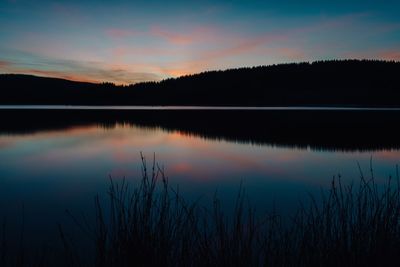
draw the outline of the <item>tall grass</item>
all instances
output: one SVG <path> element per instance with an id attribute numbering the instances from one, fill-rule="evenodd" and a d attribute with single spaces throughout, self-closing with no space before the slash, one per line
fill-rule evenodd
<path id="1" fill-rule="evenodd" d="M 59 225 L 60 238 L 64 247 L 63 257 L 53 257 L 60 262 L 58 266 L 193 266 L 387 266 L 400 262 L 400 185 L 398 171 L 394 178 L 390 177 L 385 185 L 377 185 L 372 168 L 367 177 L 360 171 L 360 178 L 358 182 L 344 185 L 340 176 L 334 178 L 329 189 L 321 190 L 321 196 L 311 195 L 307 204 L 300 204 L 296 213 L 288 220 L 281 217 L 276 210 L 260 217 L 249 202 L 244 188 L 240 186 L 232 214 L 223 209 L 216 194 L 210 207 L 205 207 L 196 202 L 187 202 L 181 195 L 178 188 L 171 187 L 163 170 L 154 161 L 150 166 L 142 155 L 142 179 L 138 185 L 132 186 L 125 180 L 118 182 L 110 179 L 107 206 L 97 196 L 95 200 L 95 223 L 91 225 L 75 220 L 92 239 L 95 249 L 95 254 L 85 253 L 87 257 L 84 261 Z M 0 253 L 1 262 L 6 262 L 4 253 Z M 51 266 L 50 261 L 41 260 Z M 3 239 L 2 248 L 6 247 Z"/>
<path id="2" fill-rule="evenodd" d="M 102 205 L 96 200 L 96 266 L 334 266 L 382 266 L 394 262 L 400 262 L 400 186 L 398 173 L 395 179 L 389 178 L 387 184 L 381 187 L 376 183 L 372 169 L 369 177 L 365 177 L 360 169 L 360 180 L 358 184 L 343 185 L 340 176 L 333 179 L 330 189 L 321 192 L 321 202 L 313 195 L 309 204 L 300 205 L 298 211 L 287 223 L 275 212 L 262 216 L 256 216 L 253 207 L 248 203 L 244 188 L 240 187 L 232 217 L 224 213 L 217 196 L 215 196 L 212 207 L 206 208 L 197 203 L 187 203 L 181 196 L 179 191 L 170 187 L 163 170 L 153 162 L 152 168 L 148 170 L 145 158 L 142 158 L 142 180 L 139 186 L 131 189 L 125 181 L 116 184 L 111 180 L 109 195 L 110 204 L 109 215 L 105 217 Z"/>

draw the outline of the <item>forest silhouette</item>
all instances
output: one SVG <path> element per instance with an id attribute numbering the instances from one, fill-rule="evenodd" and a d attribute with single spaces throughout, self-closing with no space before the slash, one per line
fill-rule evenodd
<path id="1" fill-rule="evenodd" d="M 48 78 L 17 74 L 6 74 L 0 75 L 1 95 L 0 104 L 98 105 L 148 105 L 207 106 L 327 106 L 400 107 L 400 62 L 371 60 L 335 60 L 309 63 L 296 63 L 233 69 L 221 71 L 212 71 L 163 80 L 158 82 L 146 82 L 125 86 L 120 86 L 110 83 L 104 83 L 98 84 L 72 81 L 54 78 Z"/>

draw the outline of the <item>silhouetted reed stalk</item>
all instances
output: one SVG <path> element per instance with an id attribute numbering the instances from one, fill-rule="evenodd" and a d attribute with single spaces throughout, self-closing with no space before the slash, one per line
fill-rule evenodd
<path id="1" fill-rule="evenodd" d="M 244 188 L 240 187 L 232 217 L 225 214 L 216 194 L 211 209 L 207 209 L 196 203 L 188 204 L 181 196 L 178 190 L 169 187 L 168 180 L 163 171 L 154 161 L 151 169 L 147 169 L 146 159 L 142 156 L 142 182 L 132 190 L 126 181 L 115 183 L 112 179 L 109 193 L 110 201 L 110 221 L 106 222 L 100 200 L 96 200 L 97 219 L 96 234 L 97 249 L 96 266 L 282 266 L 360 266 L 383 265 L 395 260 L 400 260 L 400 190 L 398 173 L 395 180 L 390 177 L 386 185 L 381 188 L 376 184 L 372 168 L 370 177 L 366 178 L 360 170 L 361 175 L 359 184 L 342 185 L 340 176 L 334 177 L 330 189 L 321 193 L 321 201 L 317 201 L 315 196 L 311 196 L 311 204 L 301 205 L 295 216 L 291 218 L 289 223 L 284 223 L 282 218 L 275 211 L 265 216 L 256 216 L 254 210 L 247 200 Z"/>
<path id="2" fill-rule="evenodd" d="M 258 216 L 247 198 L 244 188 L 240 185 L 233 212 L 233 216 L 221 207 L 221 202 L 215 194 L 211 208 L 205 208 L 197 202 L 188 203 L 181 195 L 178 188 L 171 188 L 163 169 L 154 162 L 149 169 L 146 159 L 142 156 L 142 179 L 138 185 L 131 187 L 125 179 L 117 183 L 111 179 L 108 197 L 110 206 L 105 208 L 99 197 L 95 198 L 96 217 L 94 226 L 73 218 L 95 243 L 94 261 L 85 259 L 89 266 L 334 266 L 384 266 L 400 261 L 400 184 L 397 167 L 395 180 L 391 176 L 384 186 L 377 185 L 371 166 L 369 177 L 365 177 L 360 167 L 360 181 L 343 186 L 340 176 L 333 178 L 330 188 L 326 190 L 321 190 L 321 197 L 311 195 L 308 204 L 301 204 L 295 215 L 287 219 L 283 219 L 276 210 L 263 216 Z M 84 266 L 78 256 L 90 258 L 92 254 L 78 255 L 74 246 L 59 225 L 60 235 L 64 249 L 64 258 L 57 258 L 66 266 Z M 1 261 L 6 263 L 2 250 Z M 1 249 L 5 249 L 4 236 Z"/>

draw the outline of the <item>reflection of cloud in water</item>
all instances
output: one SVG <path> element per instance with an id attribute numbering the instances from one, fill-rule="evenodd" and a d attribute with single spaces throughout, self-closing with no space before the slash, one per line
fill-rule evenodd
<path id="1" fill-rule="evenodd" d="M 173 173 L 177 173 L 186 174 L 190 175 L 190 171 L 191 172 L 193 171 L 193 167 L 190 164 L 186 163 L 177 163 L 168 168 L 170 172 L 171 171 Z"/>
<path id="2" fill-rule="evenodd" d="M 105 170 L 103 176 L 110 174 L 114 176 L 131 176 L 138 177 L 140 173 L 140 151 L 147 155 L 150 164 L 154 152 L 158 162 L 166 168 L 167 175 L 171 177 L 177 176 L 200 181 L 215 181 L 228 180 L 232 177 L 239 177 L 247 180 L 253 177 L 262 177 L 266 180 L 284 182 L 293 181 L 322 184 L 321 179 L 330 179 L 334 174 L 341 173 L 345 176 L 351 170 L 357 170 L 356 161 L 367 162 L 372 153 L 374 158 L 381 165 L 395 165 L 400 157 L 400 152 L 396 150 L 387 150 L 376 152 L 357 152 L 349 153 L 329 151 L 318 151 L 306 149 L 277 147 L 273 145 L 255 145 L 204 138 L 177 130 L 166 131 L 161 128 L 138 127 L 130 124 L 117 123 L 106 127 L 102 127 L 94 125 L 69 127 L 63 130 L 49 130 L 29 134 L 5 136 L 0 136 L 0 151 L 6 149 L 13 149 L 13 156 L 2 155 L 9 161 L 27 170 L 49 169 L 54 171 L 67 170 L 74 172 L 74 168 L 89 169 L 93 168 Z"/>
<path id="3" fill-rule="evenodd" d="M 0 136 L 0 149 L 13 148 L 11 147 L 15 146 L 15 142 L 16 143 L 12 138 L 11 136 Z"/>
<path id="4" fill-rule="evenodd" d="M 391 126 L 399 119 L 399 112 L 380 112 L 320 111 L 316 110 L 304 111 L 283 110 L 277 111 L 244 110 L 236 111 L 232 110 L 226 111 L 162 110 L 72 110 L 61 110 L 5 110 L 0 111 L 4 120 L 0 126 L 0 134 L 18 134 L 30 135 L 34 133 L 46 132 L 51 135 L 58 134 L 64 135 L 63 131 L 86 131 L 91 127 L 92 131 L 97 131 L 96 126 L 101 127 L 103 131 L 111 133 L 115 138 L 111 140 L 116 143 L 125 141 L 124 136 L 128 131 L 117 131 L 123 127 L 135 129 L 142 143 L 147 139 L 139 136 L 156 136 L 152 133 L 163 133 L 162 138 L 186 140 L 188 142 L 200 138 L 228 144 L 237 143 L 244 144 L 243 148 L 247 149 L 249 144 L 262 147 L 266 146 L 279 148 L 286 147 L 290 149 L 296 148 L 317 151 L 343 151 L 348 152 L 377 151 L 395 148 L 400 148 L 400 142 L 398 138 L 400 131 Z M 91 138 L 105 138 L 97 132 L 87 139 L 79 138 L 85 142 L 91 142 Z M 191 146 L 201 145 L 206 147 L 210 142 L 192 143 Z M 62 131 L 53 131 L 55 128 Z M 121 138 L 116 139 L 119 133 Z M 188 143 L 182 146 L 187 147 Z"/>

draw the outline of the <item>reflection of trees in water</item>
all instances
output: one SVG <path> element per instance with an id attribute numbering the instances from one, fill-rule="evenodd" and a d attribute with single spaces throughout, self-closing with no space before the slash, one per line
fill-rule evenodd
<path id="1" fill-rule="evenodd" d="M 271 145 L 324 150 L 341 150 L 345 151 L 366 150 L 396 149 L 400 148 L 400 131 L 396 125 L 400 119 L 400 111 L 266 111 L 235 111 L 231 111 L 161 110 L 134 111 L 130 110 L 83 110 L 2 110 L 0 113 L 2 118 L 1 133 L 16 134 L 26 134 L 39 131 L 50 130 L 60 130 L 73 127 L 96 125 L 106 129 L 112 129 L 118 125 L 122 125 L 150 129 L 161 129 L 165 131 L 178 131 L 183 134 L 214 140 L 224 140 L 242 143 L 262 145 Z"/>

